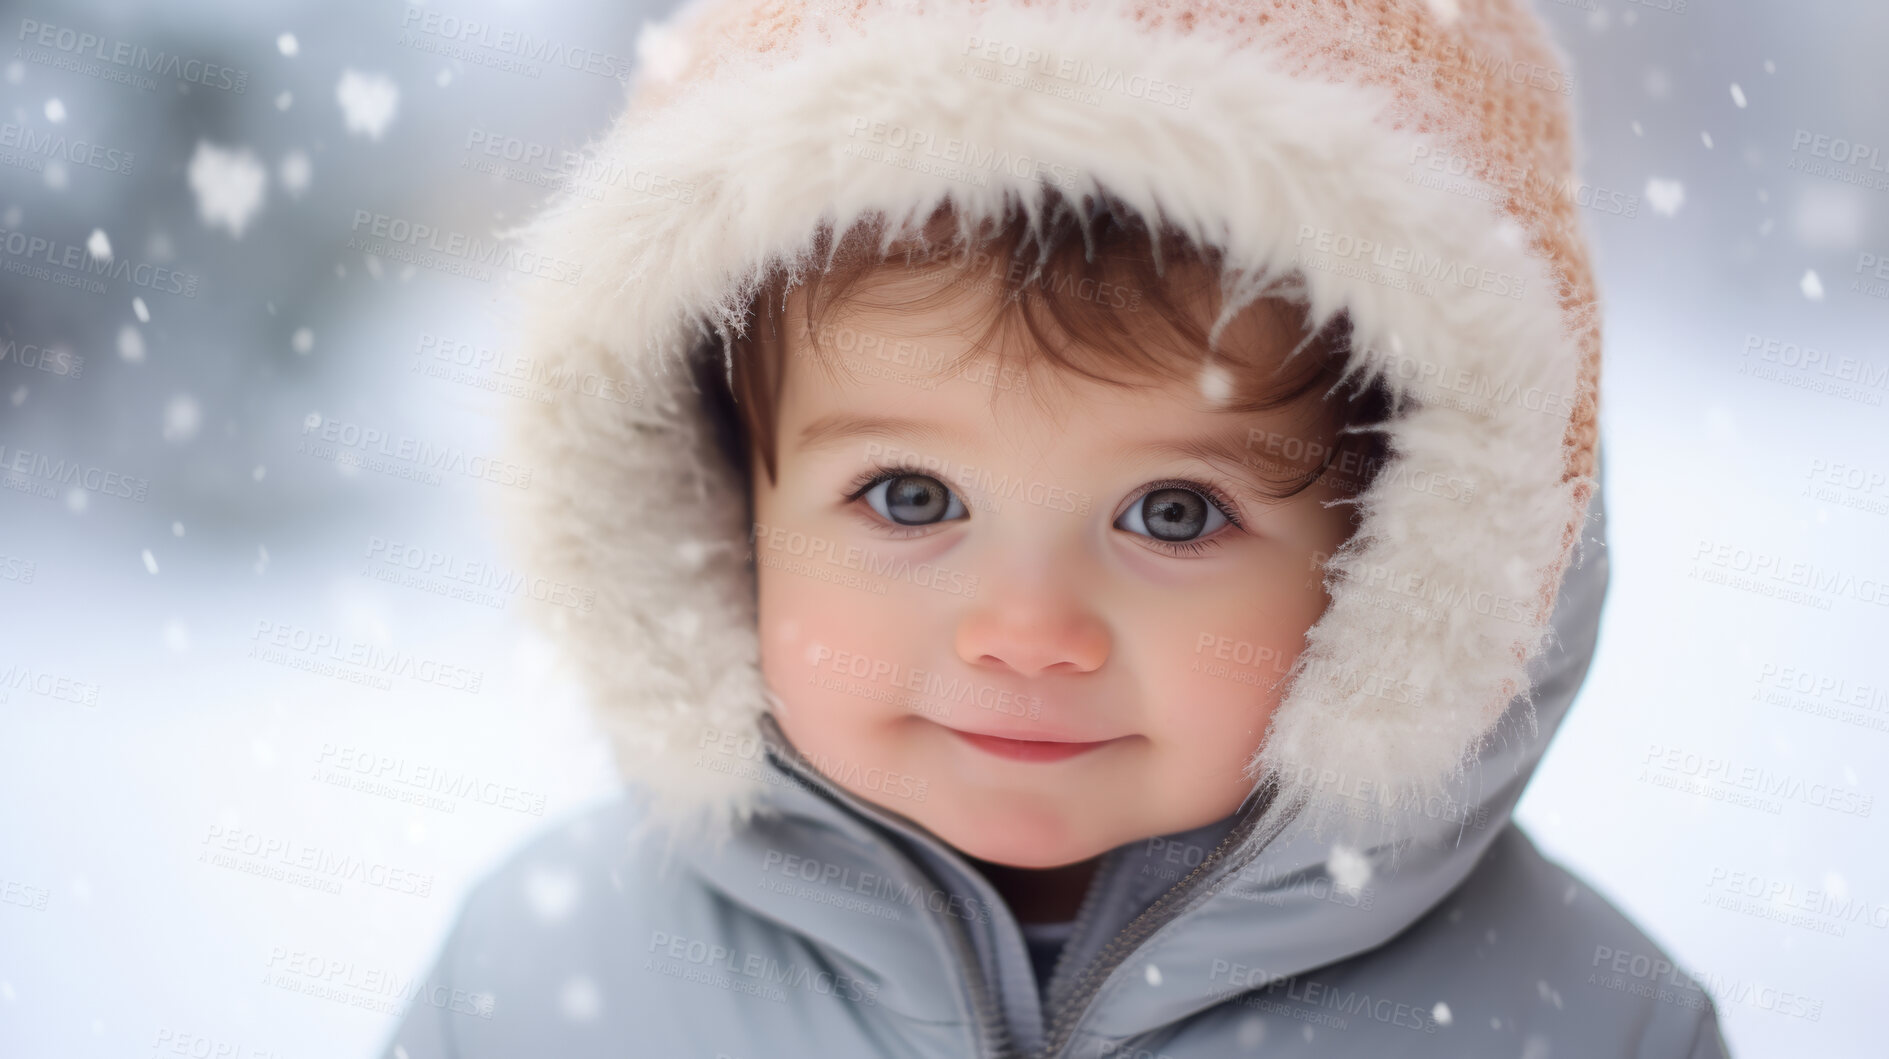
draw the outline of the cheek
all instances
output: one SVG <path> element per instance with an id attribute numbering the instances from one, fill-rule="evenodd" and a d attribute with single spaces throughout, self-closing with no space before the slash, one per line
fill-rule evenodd
<path id="1" fill-rule="evenodd" d="M 1305 646 L 1305 633 L 1323 612 L 1326 600 L 1315 576 L 1301 576 L 1296 568 L 1233 581 L 1251 587 L 1244 592 L 1177 597 L 1170 605 L 1143 611 L 1138 618 L 1141 642 L 1153 648 L 1140 661 L 1151 688 L 1161 689 L 1150 701 L 1149 730 L 1157 736 L 1211 758 L 1243 761 L 1257 748 L 1279 698 L 1278 687 Z"/>
<path id="2" fill-rule="evenodd" d="M 873 667 L 901 663 L 911 632 L 886 599 L 787 570 L 759 568 L 758 627 L 761 633 L 761 662 L 764 679 L 780 700 L 779 718 L 790 739 L 807 750 L 853 744 L 872 734 L 872 723 L 888 712 L 881 700 L 858 692 L 876 687 Z"/>

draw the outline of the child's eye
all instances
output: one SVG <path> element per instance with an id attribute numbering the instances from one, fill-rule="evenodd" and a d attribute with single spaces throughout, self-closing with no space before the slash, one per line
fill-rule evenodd
<path id="1" fill-rule="evenodd" d="M 1183 482 L 1156 482 L 1117 519 L 1114 527 L 1149 538 L 1165 550 L 1199 552 L 1209 545 L 1219 544 L 1219 540 L 1203 540 L 1230 523 L 1238 525 L 1238 520 L 1227 512 L 1225 501 L 1206 488 Z"/>
<path id="2" fill-rule="evenodd" d="M 871 483 L 856 498 L 862 496 L 875 513 L 896 525 L 919 526 L 964 517 L 965 507 L 961 500 L 941 482 L 927 475 L 906 473 L 882 476 Z"/>

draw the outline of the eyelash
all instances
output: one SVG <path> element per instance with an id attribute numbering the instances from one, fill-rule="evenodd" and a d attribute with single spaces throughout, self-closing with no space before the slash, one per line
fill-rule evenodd
<path id="1" fill-rule="evenodd" d="M 1151 493 L 1166 488 L 1182 488 L 1199 493 L 1207 498 L 1236 529 L 1244 530 L 1244 523 L 1226 488 L 1215 483 L 1181 479 L 1164 479 L 1149 483 L 1129 503 L 1138 502 Z M 854 506 L 869 491 L 882 482 L 924 472 L 912 469 L 872 465 L 847 486 L 846 503 Z M 1187 542 L 1160 541 L 1150 537 L 1143 540 L 1178 558 L 1183 552 L 1197 555 L 1209 549 L 1223 546 L 1220 534 L 1211 538 Z M 898 540 L 922 535 L 930 526 L 897 527 L 888 525 L 873 512 L 859 516 L 883 532 L 889 532 Z"/>

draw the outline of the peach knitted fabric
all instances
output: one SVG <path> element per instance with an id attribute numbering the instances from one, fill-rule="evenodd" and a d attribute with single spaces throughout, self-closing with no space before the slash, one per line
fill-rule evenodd
<path id="1" fill-rule="evenodd" d="M 1483 182 L 1502 196 L 1500 204 L 1526 234 L 1532 253 L 1549 259 L 1567 326 L 1580 342 L 1581 367 L 1567 434 L 1564 479 L 1594 476 L 1597 449 L 1600 330 L 1598 302 L 1584 237 L 1578 224 L 1571 106 L 1572 72 L 1524 1 L 1512 0 L 1131 0 L 1123 5 L 1139 25 L 1220 37 L 1241 48 L 1266 48 L 1288 59 L 1287 69 L 1298 76 L 1385 87 L 1395 94 L 1394 126 L 1428 134 L 1449 147 L 1448 172 Z M 712 76 L 731 55 L 790 58 L 789 47 L 806 20 L 837 19 L 860 25 L 876 10 L 925 11 L 925 0 L 699 0 L 678 19 L 684 39 L 646 42 L 642 78 L 631 100 L 629 114 L 662 105 L 694 80 Z M 1008 0 L 1012 6 L 1088 8 L 1086 0 Z M 1563 545 L 1571 547 L 1580 526 L 1571 520 Z M 960 0 L 969 9 L 985 6 L 989 0 Z"/>

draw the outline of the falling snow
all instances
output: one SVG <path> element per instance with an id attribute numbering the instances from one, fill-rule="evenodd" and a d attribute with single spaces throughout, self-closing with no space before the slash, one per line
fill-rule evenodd
<path id="1" fill-rule="evenodd" d="M 307 355 L 314 347 L 314 336 L 311 328 L 303 327 L 297 329 L 292 335 L 290 344 L 294 352 L 300 355 Z"/>
<path id="2" fill-rule="evenodd" d="M 1325 866 L 1332 878 L 1335 888 L 1348 894 L 1357 895 L 1372 879 L 1372 867 L 1368 858 L 1360 851 L 1341 844 L 1334 844 Z"/>
<path id="3" fill-rule="evenodd" d="M 144 566 L 148 573 L 155 575 L 159 573 L 158 564 L 151 550 L 147 548 L 142 550 L 141 555 Z"/>
<path id="4" fill-rule="evenodd" d="M 1800 289 L 1804 297 L 1812 301 L 1822 301 L 1824 296 L 1824 288 L 1818 275 L 1815 270 L 1807 270 L 1800 281 Z"/>
<path id="5" fill-rule="evenodd" d="M 1217 363 L 1210 362 L 1203 365 L 1197 377 L 1198 389 L 1203 399 L 1211 405 L 1216 406 L 1223 405 L 1229 401 L 1233 394 L 1233 378 L 1226 368 Z"/>
<path id="6" fill-rule="evenodd" d="M 100 261 L 110 261 L 113 255 L 110 240 L 102 229 L 95 228 L 89 237 L 87 243 L 87 251 L 94 258 Z"/>
<path id="7" fill-rule="evenodd" d="M 168 441 L 188 441 L 196 435 L 201 425 L 201 411 L 195 399 L 185 393 L 172 398 L 166 405 L 164 415 L 163 437 Z"/>
<path id="8" fill-rule="evenodd" d="M 142 363 L 146 357 L 146 347 L 139 329 L 131 324 L 124 324 L 117 335 L 117 350 L 122 360 L 132 363 Z"/>
<path id="9" fill-rule="evenodd" d="M 1676 180 L 1656 178 L 1648 178 L 1644 191 L 1644 197 L 1655 212 L 1663 216 L 1671 217 L 1675 215 L 1684 202 L 1685 195 L 1683 182 Z"/>
<path id="10" fill-rule="evenodd" d="M 1448 1026 L 1453 1022 L 1453 1014 L 1447 1002 L 1438 1001 L 1434 1006 L 1431 1012 L 1434 1019 L 1439 1025 Z"/>
<path id="11" fill-rule="evenodd" d="M 525 883 L 525 897 L 528 905 L 539 920 L 549 923 L 559 921 L 566 917 L 577 902 L 580 890 L 579 880 L 566 869 L 535 865 L 527 872 Z"/>
<path id="12" fill-rule="evenodd" d="M 338 81 L 335 96 L 342 109 L 347 130 L 351 134 L 362 134 L 378 142 L 397 113 L 399 97 L 399 86 L 387 75 L 345 69 Z"/>
<path id="13" fill-rule="evenodd" d="M 560 990 L 559 999 L 560 1010 L 573 1021 L 592 1021 L 600 1014 L 602 1005 L 601 993 L 597 985 L 590 978 L 580 975 L 568 981 Z"/>
<path id="14" fill-rule="evenodd" d="M 294 150 L 284 156 L 278 168 L 278 176 L 282 185 L 292 198 L 298 198 L 309 189 L 312 177 L 312 164 L 307 154 L 299 150 Z"/>
<path id="15" fill-rule="evenodd" d="M 205 141 L 199 141 L 188 167 L 188 183 L 196 197 L 199 217 L 207 226 L 227 228 L 233 237 L 241 238 L 243 231 L 263 204 L 268 172 L 249 149 L 224 149 Z"/>
<path id="16" fill-rule="evenodd" d="M 56 96 L 46 101 L 43 112 L 47 121 L 54 124 L 60 124 L 65 120 L 67 113 L 64 103 Z"/>
<path id="17" fill-rule="evenodd" d="M 277 45 L 279 52 L 285 57 L 295 57 L 299 52 L 299 43 L 294 33 L 284 32 L 277 37 Z"/>

